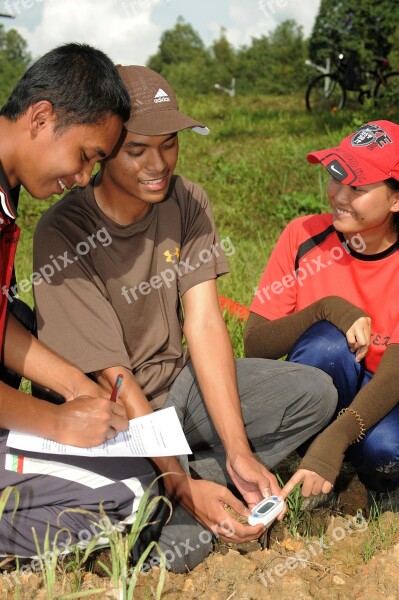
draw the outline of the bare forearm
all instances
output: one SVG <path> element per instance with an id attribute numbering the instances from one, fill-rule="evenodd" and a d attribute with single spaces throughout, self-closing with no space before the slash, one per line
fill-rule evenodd
<path id="1" fill-rule="evenodd" d="M 154 412 L 145 395 L 136 381 L 131 371 L 124 367 L 114 366 L 95 373 L 96 378 L 99 384 L 109 393 L 113 386 L 118 373 L 123 375 L 123 382 L 120 393 L 119 398 L 125 405 L 129 420 Z M 152 461 L 162 473 L 173 473 L 165 477 L 165 486 L 170 495 L 175 496 L 178 488 L 182 485 L 183 481 L 187 476 L 176 457 L 151 457 Z"/>
<path id="2" fill-rule="evenodd" d="M 14 429 L 23 432 L 49 437 L 54 428 L 56 415 L 55 414 L 55 406 L 48 402 L 40 400 L 12 388 L 1 382 L 0 383 L 0 427 L 6 429 Z"/>
<path id="3" fill-rule="evenodd" d="M 248 451 L 249 446 L 245 432 L 237 386 L 235 363 L 230 340 L 222 316 L 214 318 L 200 324 L 191 324 L 184 329 L 190 350 L 190 355 L 203 397 L 213 423 L 227 453 L 232 449 Z"/>
<path id="4" fill-rule="evenodd" d="M 55 391 L 67 399 L 71 399 L 77 395 L 76 390 L 81 389 L 87 378 L 79 369 L 52 351 L 40 342 L 25 329 L 13 316 L 9 315 L 7 321 L 4 345 L 4 364 L 11 369 L 28 379 Z"/>

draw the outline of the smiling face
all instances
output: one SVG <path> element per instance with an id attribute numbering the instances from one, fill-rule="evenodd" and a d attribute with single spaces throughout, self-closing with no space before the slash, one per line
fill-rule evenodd
<path id="1" fill-rule="evenodd" d="M 371 253 L 381 252 L 394 243 L 397 238 L 394 221 L 395 215 L 399 210 L 399 193 L 393 191 L 383 182 L 366 185 L 356 186 L 344 185 L 332 178 L 328 185 L 327 192 L 330 203 L 333 209 L 333 224 L 336 230 L 346 235 L 360 233 L 364 239 L 368 249 L 365 253 Z"/>
<path id="2" fill-rule="evenodd" d="M 126 131 L 122 135 L 113 154 L 104 162 L 102 179 L 103 185 L 110 193 L 114 189 L 118 194 L 120 198 L 124 198 L 128 204 L 139 212 L 147 210 L 149 204 L 157 203 L 163 200 L 167 193 L 169 185 L 175 169 L 178 157 L 178 137 L 176 133 L 157 136 L 145 136 Z"/>
<path id="3" fill-rule="evenodd" d="M 47 198 L 53 194 L 62 194 L 65 188 L 69 189 L 75 184 L 83 186 L 88 183 L 95 163 L 110 154 L 120 135 L 122 124 L 120 117 L 111 114 L 98 124 L 92 125 L 73 125 L 60 132 L 54 133 L 56 121 L 54 114 L 47 113 L 44 106 L 42 112 L 32 116 L 30 134 L 25 147 L 21 151 L 16 176 L 17 180 L 24 186 L 33 197 L 41 199 Z"/>

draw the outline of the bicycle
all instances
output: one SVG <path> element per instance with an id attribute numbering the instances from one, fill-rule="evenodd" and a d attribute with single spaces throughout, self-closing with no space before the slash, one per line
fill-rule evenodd
<path id="1" fill-rule="evenodd" d="M 364 103 L 365 98 L 372 98 L 376 101 L 386 100 L 396 102 L 399 98 L 399 72 L 392 71 L 388 59 L 384 57 L 374 57 L 375 69 L 362 69 L 356 53 L 352 51 L 347 62 L 343 62 L 344 54 L 340 53 L 334 71 L 330 67 L 332 62 L 327 62 L 325 68 L 305 60 L 305 63 L 319 70 L 322 74 L 313 79 L 309 84 L 306 93 L 306 107 L 309 112 L 314 113 L 326 111 L 335 112 L 344 108 L 347 98 L 347 91 L 353 91 L 358 92 L 358 102 Z"/>

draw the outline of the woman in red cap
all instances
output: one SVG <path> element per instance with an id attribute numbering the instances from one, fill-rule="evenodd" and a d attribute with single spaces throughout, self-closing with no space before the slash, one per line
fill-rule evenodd
<path id="1" fill-rule="evenodd" d="M 309 162 L 322 164 L 332 176 L 326 189 L 333 213 L 306 216 L 295 219 L 284 230 L 271 256 L 254 297 L 245 333 L 245 348 L 247 356 L 255 357 L 279 358 L 288 354 L 287 360 L 318 367 L 331 376 L 338 391 L 339 401 L 336 418 L 310 445 L 297 471 L 283 489 L 283 495 L 288 495 L 297 484 L 303 482 L 302 495 L 307 496 L 331 491 L 345 455 L 355 467 L 360 479 L 368 489 L 371 500 L 376 501 L 384 508 L 398 510 L 399 502 L 394 493 L 399 483 L 399 326 L 399 245 L 398 236 L 399 202 L 399 125 L 388 121 L 377 121 L 363 126 L 342 141 L 337 147 L 312 153 L 307 156 Z"/>

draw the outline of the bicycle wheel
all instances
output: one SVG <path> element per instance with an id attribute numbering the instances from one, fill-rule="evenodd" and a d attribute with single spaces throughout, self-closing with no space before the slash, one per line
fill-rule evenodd
<path id="1" fill-rule="evenodd" d="M 346 99 L 346 94 L 345 89 L 336 75 L 326 75 L 322 74 L 311 81 L 307 89 L 306 96 L 306 107 L 309 112 L 318 113 L 327 111 L 332 112 L 336 112 L 344 107 Z"/>
<path id="2" fill-rule="evenodd" d="M 385 76 L 383 80 L 378 81 L 374 93 L 374 98 L 378 101 L 378 105 L 383 104 L 387 107 L 397 108 L 399 100 L 399 72 L 392 72 Z"/>

